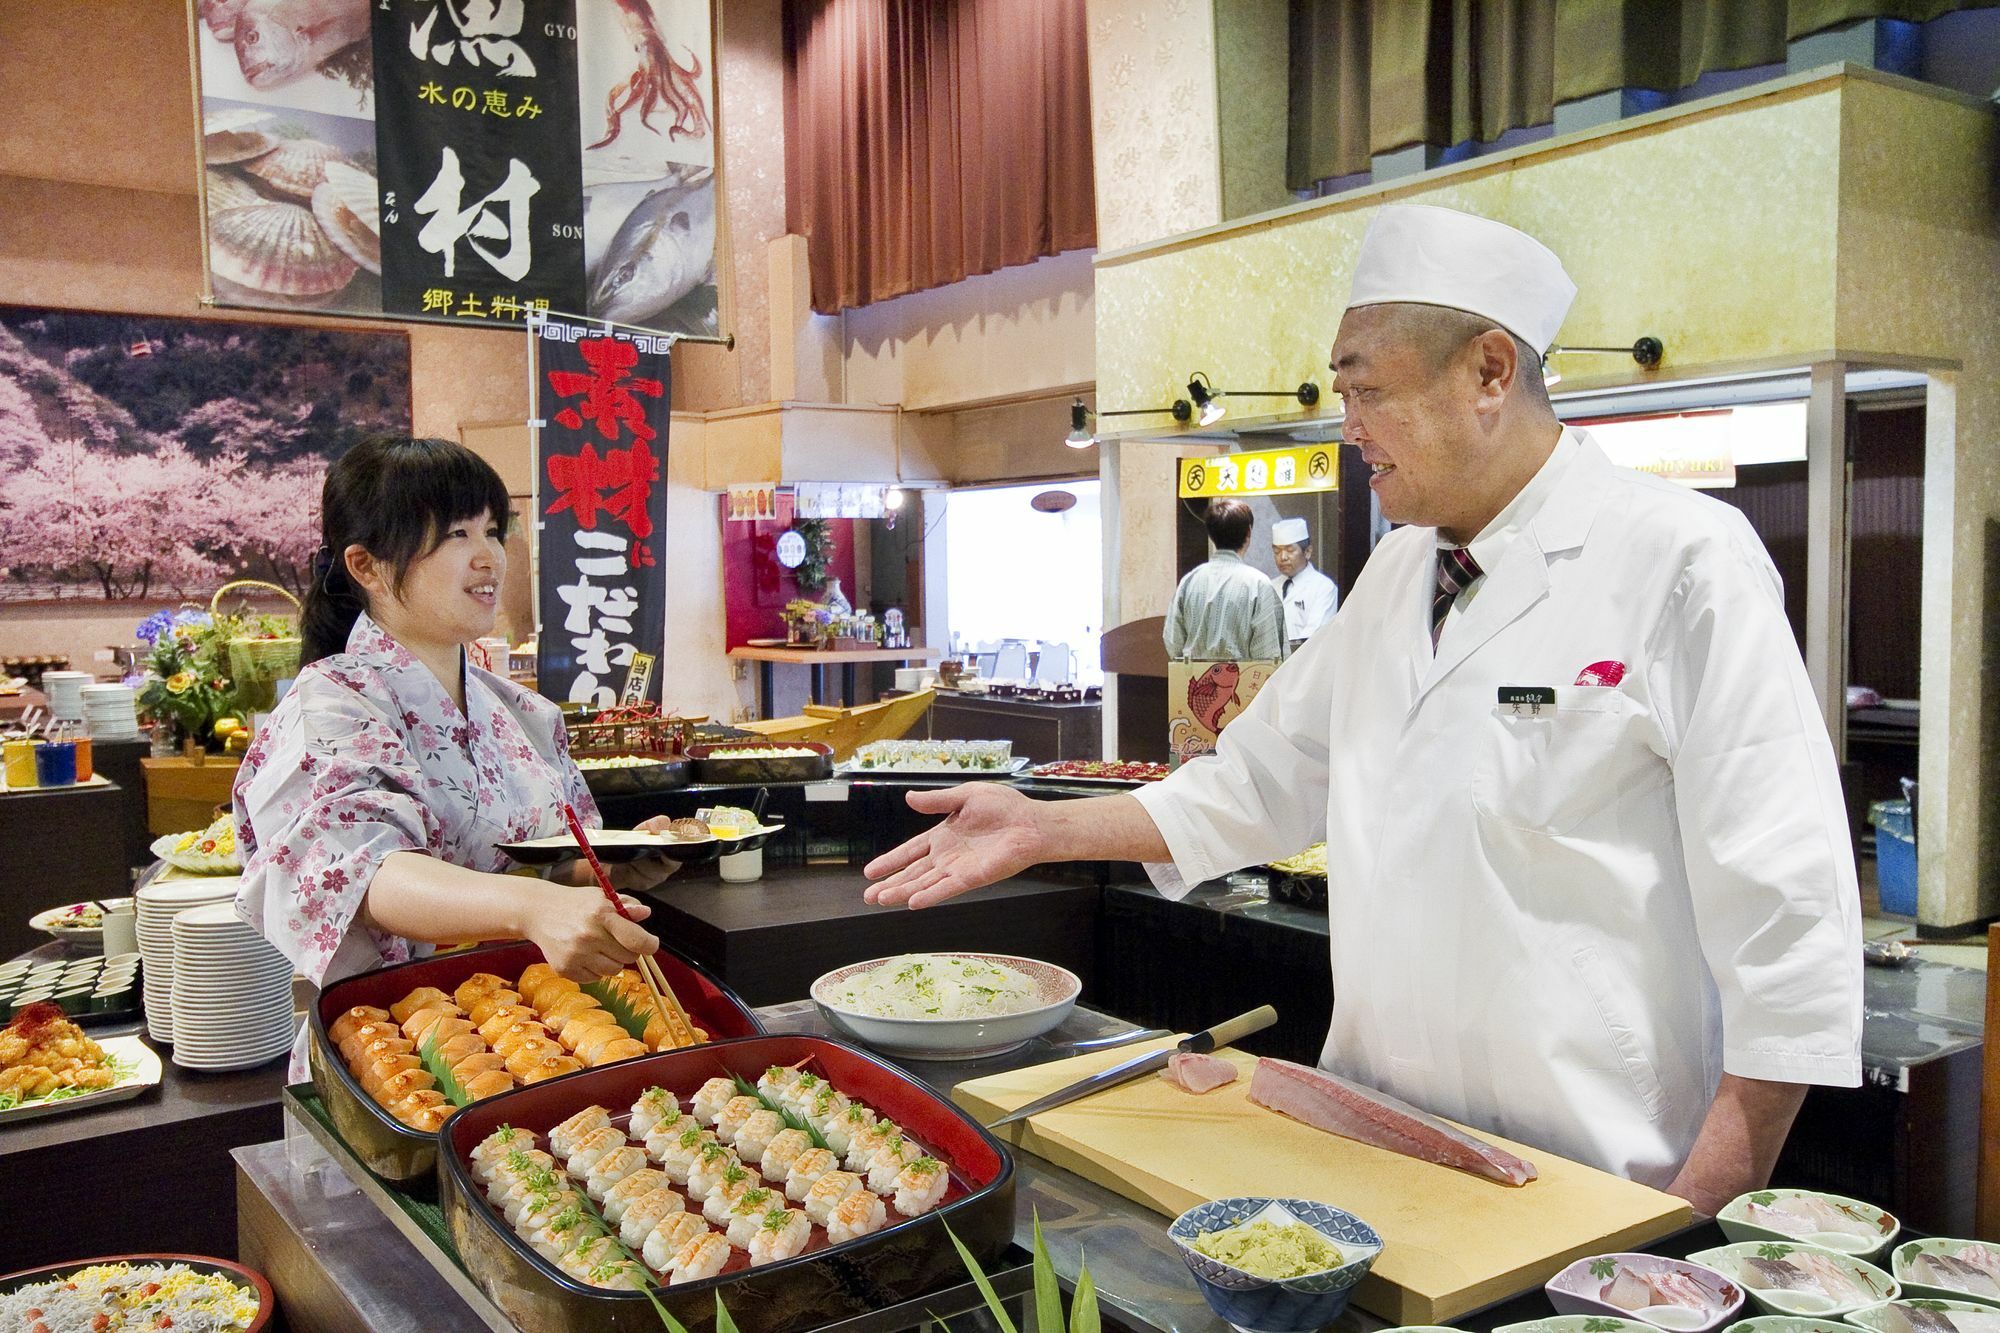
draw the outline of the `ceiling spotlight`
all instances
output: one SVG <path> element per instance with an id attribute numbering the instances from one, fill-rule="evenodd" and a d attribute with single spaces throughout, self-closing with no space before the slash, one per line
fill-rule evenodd
<path id="1" fill-rule="evenodd" d="M 1320 390 L 1317 384 L 1310 381 L 1304 382 L 1294 389 L 1271 391 L 1226 390 L 1215 388 L 1206 374 L 1197 371 L 1187 384 L 1189 398 L 1176 400 L 1172 410 L 1176 420 L 1185 423 L 1194 418 L 1199 410 L 1199 425 L 1205 427 L 1213 425 L 1225 415 L 1226 408 L 1219 400 L 1226 396 L 1292 398 L 1304 407 L 1313 407 L 1320 401 Z"/>
<path id="2" fill-rule="evenodd" d="M 1193 408 L 1199 411 L 1199 426 L 1206 427 L 1213 425 L 1225 415 L 1226 407 L 1219 401 L 1222 395 L 1214 390 L 1207 376 L 1201 372 L 1196 372 L 1189 380 L 1187 387 Z"/>
<path id="3" fill-rule="evenodd" d="M 1661 364 L 1664 356 L 1664 345 L 1661 339 L 1648 335 L 1639 337 L 1632 345 L 1606 347 L 1557 345 L 1549 348 L 1548 357 L 1570 354 L 1601 354 L 1630 356 L 1641 368 L 1652 369 Z"/>
<path id="4" fill-rule="evenodd" d="M 1090 410 L 1081 399 L 1075 399 L 1071 407 L 1071 429 L 1065 439 L 1066 446 L 1075 449 L 1084 449 L 1098 443 L 1089 426 Z"/>

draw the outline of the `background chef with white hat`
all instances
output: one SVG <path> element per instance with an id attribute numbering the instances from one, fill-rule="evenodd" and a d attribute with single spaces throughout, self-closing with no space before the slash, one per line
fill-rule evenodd
<path id="1" fill-rule="evenodd" d="M 1486 219 L 1429 206 L 1385 206 L 1365 234 L 1332 356 L 1347 443 L 1361 449 L 1382 514 L 1393 522 L 1333 622 L 1286 663 L 1222 735 L 1216 756 L 1136 793 L 1074 802 L 1036 802 L 992 783 L 910 796 L 911 806 L 949 818 L 868 866 L 871 901 L 925 906 L 1045 860 L 1138 859 L 1166 893 L 1327 840 L 1334 1009 L 1321 1064 L 1448 1118 L 1674 1191 L 1706 1213 L 1766 1181 L 1808 1084 L 1855 1085 L 1860 1080 L 1861 940 L 1855 869 L 1836 766 L 1766 552 L 1739 512 L 1698 493 L 1612 464 L 1584 430 L 1563 427 L 1549 407 L 1540 367 L 1576 292 L 1556 256 L 1528 235 Z"/>
<path id="2" fill-rule="evenodd" d="M 1273 559 L 1278 571 L 1272 582 L 1277 589 L 1284 609 L 1288 651 L 1296 651 L 1310 635 L 1335 614 L 1338 604 L 1337 584 L 1313 565 L 1311 534 L 1306 519 L 1294 517 L 1277 520 L 1272 526 Z"/>

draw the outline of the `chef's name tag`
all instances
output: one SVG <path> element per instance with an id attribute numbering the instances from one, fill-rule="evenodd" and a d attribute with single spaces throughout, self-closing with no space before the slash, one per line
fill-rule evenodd
<path id="1" fill-rule="evenodd" d="M 1505 716 L 1528 717 L 1553 716 L 1556 711 L 1557 697 L 1554 687 L 1501 686 L 1498 690 L 1498 709 Z"/>

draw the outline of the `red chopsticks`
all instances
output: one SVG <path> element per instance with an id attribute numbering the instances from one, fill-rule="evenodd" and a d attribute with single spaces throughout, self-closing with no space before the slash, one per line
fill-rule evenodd
<path id="1" fill-rule="evenodd" d="M 692 1022 L 667 981 L 654 956 L 643 955 L 638 958 L 638 972 L 652 996 L 656 1010 L 665 1025 L 675 1046 L 691 1046 L 698 1042 Z M 583 826 L 572 805 L 564 802 L 563 813 L 572 835 L 591 868 L 604 895 L 622 918 L 633 919 L 611 884 L 608 875 L 593 849 Z"/>

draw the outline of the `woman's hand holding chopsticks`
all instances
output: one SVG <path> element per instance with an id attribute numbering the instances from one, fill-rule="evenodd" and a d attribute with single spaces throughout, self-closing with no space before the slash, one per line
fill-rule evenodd
<path id="1" fill-rule="evenodd" d="M 593 881 L 586 886 L 522 881 L 528 889 L 519 936 L 534 941 L 541 949 L 549 964 L 565 977 L 581 982 L 605 977 L 634 964 L 640 956 L 655 953 L 660 941 L 637 923 L 649 917 L 651 908 L 635 899 L 620 897 L 630 920 L 623 917 Z"/>

